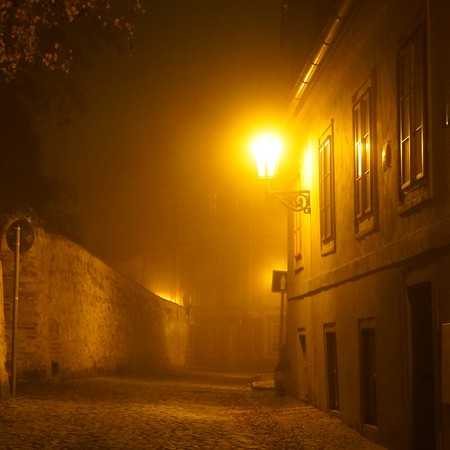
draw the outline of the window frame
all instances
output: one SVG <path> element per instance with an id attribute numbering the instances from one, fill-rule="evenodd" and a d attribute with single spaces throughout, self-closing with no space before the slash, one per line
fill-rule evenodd
<path id="1" fill-rule="evenodd" d="M 293 220 L 292 224 L 293 228 L 294 266 L 294 270 L 297 271 L 301 270 L 303 267 L 303 238 L 302 234 L 303 230 L 302 224 L 303 212 L 299 211 L 293 211 Z M 300 172 L 301 174 L 300 167 L 297 172 L 296 180 L 295 181 L 297 190 L 300 190 Z"/>
<path id="2" fill-rule="evenodd" d="M 319 191 L 320 223 L 321 253 L 324 257 L 324 255 L 334 252 L 336 250 L 335 221 L 335 190 L 334 157 L 334 139 L 333 120 L 319 140 Z"/>
<path id="3" fill-rule="evenodd" d="M 304 401 L 310 401 L 310 396 L 308 368 L 308 345 L 309 339 L 307 338 L 306 329 L 303 327 L 297 329 L 298 347 L 297 345 L 298 363 L 298 388 L 299 398 Z"/>
<path id="4" fill-rule="evenodd" d="M 354 165 L 354 214 L 355 232 L 358 237 L 366 234 L 376 228 L 376 157 L 376 132 L 375 109 L 375 88 L 372 76 L 354 95 L 352 105 L 353 135 Z"/>
<path id="5" fill-rule="evenodd" d="M 427 94 L 428 82 L 427 72 L 428 68 L 427 33 L 426 20 L 421 20 L 412 30 L 402 44 L 398 51 L 397 63 L 398 91 L 397 97 L 398 111 L 398 151 L 399 155 L 398 182 L 400 205 L 400 212 L 405 211 L 429 198 L 430 150 L 428 140 L 428 98 Z"/>
<path id="6" fill-rule="evenodd" d="M 360 372 L 361 394 L 361 419 L 363 428 L 371 428 L 374 432 L 378 424 L 378 416 L 377 383 L 377 344 L 376 340 L 377 336 L 376 323 L 376 319 L 372 317 L 359 320 L 360 357 Z M 369 341 L 372 337 L 373 343 Z"/>

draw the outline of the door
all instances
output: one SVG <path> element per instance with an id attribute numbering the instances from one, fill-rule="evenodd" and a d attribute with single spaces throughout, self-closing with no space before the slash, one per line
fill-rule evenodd
<path id="1" fill-rule="evenodd" d="M 336 333 L 334 330 L 326 330 L 325 335 L 326 355 L 327 385 L 328 391 L 328 404 L 330 410 L 339 410 L 339 399 L 338 376 L 337 344 Z"/>
<path id="2" fill-rule="evenodd" d="M 306 336 L 304 330 L 300 331 L 298 335 L 299 341 L 299 369 L 298 380 L 299 398 L 306 401 L 309 401 L 308 383 L 307 358 L 307 353 Z"/>
<path id="3" fill-rule="evenodd" d="M 374 319 L 360 320 L 360 347 L 361 387 L 361 395 L 362 417 L 362 421 L 364 425 L 368 425 L 377 426 L 377 377 L 376 354 L 376 332 Z"/>
<path id="4" fill-rule="evenodd" d="M 434 359 L 433 330 L 432 288 L 430 282 L 425 282 L 407 287 L 409 311 L 410 332 L 411 408 L 411 437 L 413 450 L 436 450 L 436 404 Z"/>

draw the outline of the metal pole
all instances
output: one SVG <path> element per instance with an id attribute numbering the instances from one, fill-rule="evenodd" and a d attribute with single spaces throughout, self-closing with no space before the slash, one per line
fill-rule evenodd
<path id="1" fill-rule="evenodd" d="M 282 292 L 281 295 L 280 317 L 279 344 L 279 361 L 281 361 L 282 355 L 284 332 L 284 292 Z"/>
<path id="2" fill-rule="evenodd" d="M 18 317 L 19 288 L 19 271 L 20 249 L 20 226 L 16 226 L 16 231 L 15 261 L 14 270 L 14 283 L 13 306 L 13 321 L 12 338 L 11 381 L 11 396 L 15 396 L 16 390 L 16 371 L 17 349 L 17 339 Z"/>

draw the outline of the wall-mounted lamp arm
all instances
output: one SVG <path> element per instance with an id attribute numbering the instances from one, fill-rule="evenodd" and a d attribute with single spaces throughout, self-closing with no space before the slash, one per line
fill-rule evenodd
<path id="1" fill-rule="evenodd" d="M 259 177 L 265 179 L 266 183 L 266 189 L 268 198 L 273 198 L 278 200 L 282 205 L 291 210 L 297 212 L 303 212 L 309 215 L 311 211 L 310 200 L 310 190 L 289 191 L 285 192 L 273 191 L 269 189 L 269 179 L 275 177 L 278 163 L 278 158 L 283 147 L 283 142 L 278 136 L 268 132 L 256 137 L 252 142 L 252 147 L 256 162 Z"/>
<path id="2" fill-rule="evenodd" d="M 310 190 L 293 191 L 285 192 L 272 191 L 268 189 L 267 193 L 268 197 L 274 199 L 278 200 L 281 204 L 290 210 L 297 212 L 302 212 L 306 214 L 310 214 L 311 210 L 310 199 Z"/>

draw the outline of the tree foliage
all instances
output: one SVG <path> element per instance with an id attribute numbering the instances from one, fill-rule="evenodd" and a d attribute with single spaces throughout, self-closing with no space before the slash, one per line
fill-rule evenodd
<path id="1" fill-rule="evenodd" d="M 0 0 L 0 71 L 5 79 L 11 79 L 16 77 L 17 73 L 29 66 L 41 65 L 51 70 L 56 71 L 68 72 L 80 47 L 79 43 L 83 33 L 89 35 L 90 30 L 100 28 L 109 34 L 120 32 L 131 45 L 133 38 L 137 14 L 143 13 L 143 7 L 140 0 Z"/>
<path id="2" fill-rule="evenodd" d="M 36 214 L 48 226 L 78 240 L 77 223 L 71 212 L 76 199 L 71 187 L 57 179 L 47 177 L 42 173 L 40 144 L 33 123 L 33 112 L 56 113 L 58 121 L 69 120 L 71 109 L 84 103 L 83 96 L 70 72 L 77 61 L 85 62 L 96 55 L 103 43 L 114 44 L 125 42 L 131 47 L 137 18 L 144 11 L 140 0 L 0 0 L 0 221 L 10 214 L 17 213 Z"/>
<path id="3" fill-rule="evenodd" d="M 70 212 L 76 200 L 73 190 L 66 184 L 54 178 L 44 176 L 41 171 L 39 141 L 37 136 L 32 127 L 32 121 L 28 111 L 17 100 L 13 91 L 1 91 L 0 96 L 0 161 L 0 223 L 12 214 L 36 215 L 46 226 L 54 231 L 58 231 L 74 239 L 79 241 L 76 218 Z"/>

